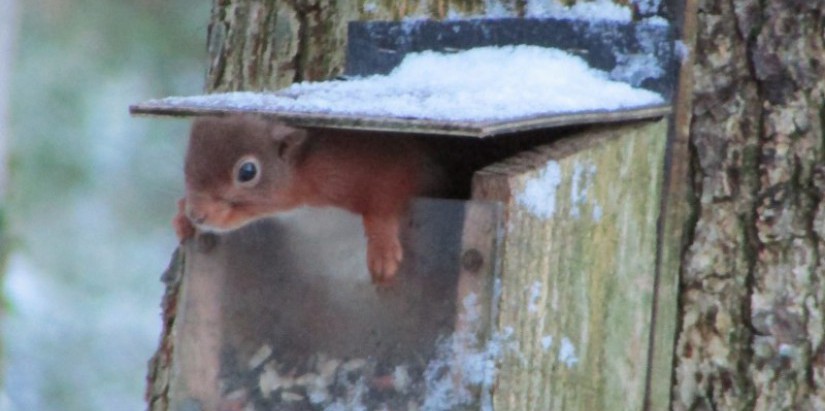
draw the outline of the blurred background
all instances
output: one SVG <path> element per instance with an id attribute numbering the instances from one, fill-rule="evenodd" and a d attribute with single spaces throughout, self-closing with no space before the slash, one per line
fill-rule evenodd
<path id="1" fill-rule="evenodd" d="M 188 125 L 186 120 L 129 117 L 127 105 L 158 96 L 200 94 L 203 85 L 210 0 L 161 0 L 123 1 L 91 0 L 0 0 L 0 171 L 0 270 L 3 274 L 2 339 L 4 375 L 0 401 L 0 410 L 142 410 L 147 363 L 157 344 L 161 329 L 159 306 L 163 290 L 159 279 L 177 243 L 169 223 L 182 190 L 182 157 Z"/>

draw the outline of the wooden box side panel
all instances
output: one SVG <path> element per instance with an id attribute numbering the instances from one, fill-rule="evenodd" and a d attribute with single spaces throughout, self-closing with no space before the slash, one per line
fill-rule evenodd
<path id="1" fill-rule="evenodd" d="M 501 298 L 496 327 L 501 335 L 510 335 L 514 345 L 502 357 L 493 401 L 496 410 L 642 410 L 644 402 L 653 306 L 657 229 L 667 124 L 664 120 L 587 131 L 477 172 L 473 189 L 475 199 L 500 200 L 506 205 L 500 286 Z"/>

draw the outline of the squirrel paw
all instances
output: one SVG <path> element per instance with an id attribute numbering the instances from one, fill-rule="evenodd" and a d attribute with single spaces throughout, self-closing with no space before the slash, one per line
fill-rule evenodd
<path id="1" fill-rule="evenodd" d="M 194 236 L 196 232 L 196 228 L 194 226 L 185 214 L 185 199 L 178 200 L 178 212 L 173 219 L 172 223 L 179 241 L 183 242 L 185 240 Z"/>
<path id="2" fill-rule="evenodd" d="M 189 219 L 182 215 L 178 213 L 174 218 L 172 222 L 174 228 L 178 239 L 182 242 L 189 238 L 193 237 L 195 235 L 196 231 L 195 227 L 192 224 Z"/>
<path id="3" fill-rule="evenodd" d="M 400 243 L 397 237 L 380 242 L 371 241 L 368 245 L 367 254 L 367 261 L 373 284 L 384 286 L 392 284 L 394 280 L 403 256 L 403 251 Z"/>

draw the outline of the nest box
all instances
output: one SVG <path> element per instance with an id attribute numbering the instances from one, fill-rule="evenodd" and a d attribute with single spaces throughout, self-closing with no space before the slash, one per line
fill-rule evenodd
<path id="1" fill-rule="evenodd" d="M 154 100 L 130 107 L 133 114 L 192 115 L 250 112 L 276 117 L 296 126 L 366 130 L 397 138 L 414 136 L 455 141 L 457 156 L 483 146 L 490 154 L 466 177 L 466 199 L 416 199 L 402 233 L 405 256 L 395 285 L 383 290 L 371 286 L 364 259 L 365 243 L 358 217 L 336 209 L 307 209 L 270 219 L 221 236 L 204 235 L 183 245 L 176 267 L 182 282 L 173 334 L 174 353 L 169 395 L 173 410 L 583 410 L 642 410 L 646 404 L 667 404 L 675 307 L 675 274 L 658 268 L 660 204 L 670 108 L 676 73 L 670 29 L 666 24 L 601 22 L 542 19 L 482 20 L 350 23 L 346 79 L 267 93 L 235 93 Z M 389 77 L 408 55 L 429 50 L 454 55 L 473 48 L 524 45 L 564 50 L 605 73 L 602 78 L 659 97 L 642 103 L 557 111 L 551 109 L 494 116 L 457 118 L 357 110 L 359 91 L 342 92 L 338 107 L 302 103 L 320 94 Z"/>

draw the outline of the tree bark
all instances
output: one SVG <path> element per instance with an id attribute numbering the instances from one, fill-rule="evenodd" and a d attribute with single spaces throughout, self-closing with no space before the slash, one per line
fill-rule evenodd
<path id="1" fill-rule="evenodd" d="M 449 15 L 483 15 L 486 2 L 479 0 L 378 1 L 320 0 L 267 1 L 261 0 L 215 0 L 208 35 L 210 63 L 206 83 L 206 91 L 215 92 L 245 90 L 272 90 L 285 87 L 295 82 L 325 80 L 343 73 L 346 44 L 346 25 L 351 20 L 395 20 L 403 18 L 443 18 Z M 500 3 L 503 10 L 513 15 L 523 13 L 523 6 L 512 0 L 488 3 Z"/>
<path id="2" fill-rule="evenodd" d="M 825 349 L 823 345 L 823 294 L 825 215 L 825 168 L 822 163 L 823 115 L 825 111 L 825 50 L 823 46 L 824 14 L 820 2 L 736 0 L 724 2 L 699 0 L 695 55 L 692 121 L 690 134 L 694 216 L 690 240 L 683 260 L 681 286 L 681 328 L 677 344 L 673 410 L 740 410 L 825 409 Z"/>

